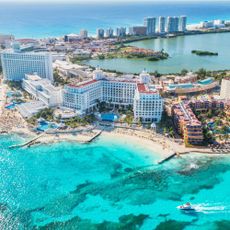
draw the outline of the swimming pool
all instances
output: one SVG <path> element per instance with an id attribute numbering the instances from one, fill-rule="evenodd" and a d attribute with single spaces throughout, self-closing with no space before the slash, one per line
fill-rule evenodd
<path id="1" fill-rule="evenodd" d="M 194 87 L 194 85 L 190 83 L 186 83 L 188 84 L 169 84 L 169 88 L 171 89 L 178 88 L 190 88 Z"/>
<path id="2" fill-rule="evenodd" d="M 214 81 L 210 78 L 209 78 L 202 80 L 198 81 L 199 84 L 206 85 L 210 84 Z"/>
<path id="3" fill-rule="evenodd" d="M 36 129 L 38 131 L 42 131 L 43 132 L 51 128 L 52 129 L 56 129 L 58 127 L 55 123 L 51 123 L 46 121 L 41 121 Z"/>
<path id="4" fill-rule="evenodd" d="M 104 113 L 100 115 L 101 120 L 104 121 L 108 121 L 112 122 L 118 120 L 119 117 L 117 117 L 119 116 L 113 113 Z"/>
<path id="5" fill-rule="evenodd" d="M 5 108 L 10 110 L 14 109 L 17 104 L 21 104 L 21 102 L 14 102 L 10 103 L 6 105 L 5 104 Z"/>

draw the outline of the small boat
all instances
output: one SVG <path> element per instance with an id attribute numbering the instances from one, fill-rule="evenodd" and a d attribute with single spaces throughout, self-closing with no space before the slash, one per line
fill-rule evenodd
<path id="1" fill-rule="evenodd" d="M 188 202 L 187 203 L 179 206 L 177 208 L 183 211 L 196 211 L 194 207 Z"/>

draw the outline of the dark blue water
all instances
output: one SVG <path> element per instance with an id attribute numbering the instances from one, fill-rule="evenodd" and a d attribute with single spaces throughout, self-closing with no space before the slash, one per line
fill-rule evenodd
<path id="1" fill-rule="evenodd" d="M 166 16 L 171 15 L 188 15 L 188 23 L 196 23 L 203 20 L 222 19 L 230 19 L 230 2 L 223 2 L 199 3 L 148 3 L 98 4 L 29 4 L 25 4 L 1 3 L 0 8 L 0 33 L 10 33 L 20 38 L 23 37 L 40 37 L 59 36 L 68 33 L 77 33 L 83 28 L 88 30 L 91 34 L 95 34 L 96 28 L 101 27 L 105 28 L 110 27 L 125 26 L 129 26 L 137 24 L 142 24 L 144 16 L 157 16 L 162 15 Z"/>

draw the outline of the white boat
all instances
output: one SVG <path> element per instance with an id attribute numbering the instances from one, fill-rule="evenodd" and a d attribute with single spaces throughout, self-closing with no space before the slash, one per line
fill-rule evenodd
<path id="1" fill-rule="evenodd" d="M 179 206 L 177 208 L 184 211 L 196 211 L 194 207 L 188 202 L 187 203 Z"/>

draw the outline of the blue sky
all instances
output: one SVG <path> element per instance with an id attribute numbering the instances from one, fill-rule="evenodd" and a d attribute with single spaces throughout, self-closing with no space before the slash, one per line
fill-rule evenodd
<path id="1" fill-rule="evenodd" d="M 173 0 L 0 0 L 0 2 L 7 2 L 5 3 L 14 2 L 21 3 L 25 2 L 29 3 L 33 3 L 38 2 L 36 3 L 42 2 L 49 3 L 47 2 L 64 3 L 69 2 L 74 3 L 78 3 L 95 2 L 101 2 L 105 3 L 114 2 L 120 3 L 129 2 L 157 2 L 159 3 L 164 1 L 165 2 L 195 2 L 193 1 L 200 2 L 220 2 L 217 0 L 175 0 L 177 1 Z M 229 2 L 230 0 L 226 0 L 224 1 Z"/>

